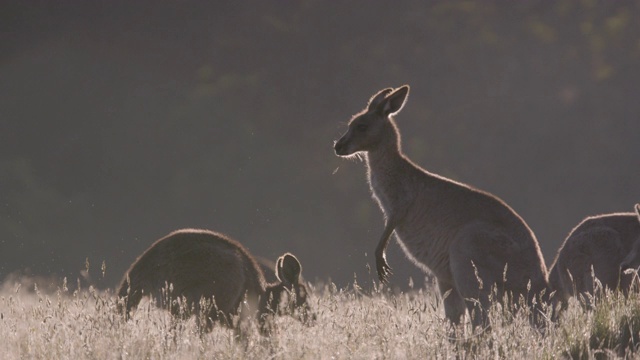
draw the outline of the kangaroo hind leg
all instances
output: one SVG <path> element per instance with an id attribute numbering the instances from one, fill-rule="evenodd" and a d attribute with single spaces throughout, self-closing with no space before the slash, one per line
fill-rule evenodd
<path id="1" fill-rule="evenodd" d="M 450 249 L 451 270 L 456 287 L 460 295 L 464 299 L 474 327 L 484 327 L 489 325 L 488 312 L 491 305 L 491 299 L 501 302 L 504 294 L 504 283 L 505 269 L 509 248 L 513 246 L 512 241 L 496 231 L 488 230 L 480 225 L 472 225 L 460 231 Z"/>

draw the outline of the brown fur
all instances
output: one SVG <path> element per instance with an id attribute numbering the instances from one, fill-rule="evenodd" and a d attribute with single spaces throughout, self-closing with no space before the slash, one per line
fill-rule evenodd
<path id="1" fill-rule="evenodd" d="M 626 293 L 631 288 L 632 276 L 620 272 L 630 268 L 635 269 L 640 265 L 640 256 L 638 247 L 640 246 L 640 204 L 636 204 L 634 213 L 614 213 L 588 217 L 581 222 L 572 230 L 559 249 L 551 269 L 549 278 L 552 289 L 555 293 L 554 304 L 560 303 L 564 309 L 569 298 L 573 296 L 584 295 L 585 300 L 596 293 L 596 279 L 601 283 L 602 287 L 612 290 L 619 289 Z"/>
<path id="2" fill-rule="evenodd" d="M 279 280 L 272 284 L 265 284 L 264 276 L 257 262 L 244 246 L 222 234 L 206 230 L 185 229 L 176 231 L 157 241 L 134 262 L 124 276 L 118 291 L 118 296 L 123 299 L 124 309 L 120 309 L 128 316 L 131 310 L 138 305 L 144 295 L 154 297 L 157 305 L 170 310 L 173 315 L 186 317 L 204 311 L 207 319 L 207 328 L 216 320 L 233 327 L 232 318 L 238 314 L 242 320 L 248 317 L 246 313 L 258 311 L 260 324 L 264 325 L 265 315 L 279 312 L 281 295 L 294 291 L 297 295 L 292 303 L 306 314 L 306 287 L 298 281 L 302 270 L 297 258 L 288 253 L 279 258 L 275 270 Z M 201 300 L 213 300 L 213 305 L 203 309 Z M 246 308 L 240 306 L 244 299 L 248 300 Z M 186 304 L 179 305 L 180 300 L 186 300 Z"/>
<path id="3" fill-rule="evenodd" d="M 372 193 L 385 217 L 385 228 L 376 249 L 377 271 L 381 281 L 386 281 L 390 270 L 384 252 L 393 233 L 405 253 L 416 265 L 435 274 L 444 302 L 446 316 L 454 323 L 458 323 L 466 310 L 477 315 L 471 318 L 476 326 L 484 323 L 493 286 L 498 289 L 498 300 L 502 300 L 502 295 L 524 296 L 528 302 L 548 288 L 547 272 L 538 243 L 533 233 L 521 217 L 503 201 L 493 195 L 429 172 L 416 165 L 402 153 L 400 134 L 392 116 L 401 111 L 408 96 L 410 88 L 406 85 L 396 89 L 384 89 L 371 98 L 367 107 L 351 119 L 348 130 L 335 145 L 335 153 L 340 156 L 363 155 L 367 166 L 367 174 Z"/>

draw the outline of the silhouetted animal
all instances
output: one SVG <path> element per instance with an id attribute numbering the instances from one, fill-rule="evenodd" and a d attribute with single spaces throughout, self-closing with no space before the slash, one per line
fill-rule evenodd
<path id="1" fill-rule="evenodd" d="M 560 304 L 565 308 L 569 297 L 579 295 L 596 295 L 596 279 L 601 283 L 603 288 L 620 289 L 626 293 L 630 289 L 632 281 L 632 275 L 622 273 L 627 269 L 632 268 L 636 270 L 640 263 L 640 204 L 635 204 L 635 213 L 616 213 L 587 217 L 572 230 L 558 251 L 550 272 L 549 279 L 552 290 L 555 291 L 554 300 L 555 305 Z M 589 296 L 584 296 L 585 301 L 589 302 Z"/>
<path id="2" fill-rule="evenodd" d="M 474 325 L 484 324 L 486 317 L 486 311 L 490 305 L 490 294 L 494 284 L 500 301 L 505 292 L 516 297 L 525 296 L 528 301 L 548 288 L 547 272 L 538 243 L 533 233 L 521 217 L 505 203 L 493 195 L 429 172 L 416 165 L 402 153 L 399 130 L 392 117 L 404 107 L 410 88 L 406 85 L 395 89 L 384 89 L 373 96 L 364 110 L 354 116 L 349 123 L 348 130 L 334 146 L 337 155 L 346 157 L 359 154 L 365 159 L 370 188 L 385 217 L 385 227 L 376 249 L 377 272 L 381 281 L 386 281 L 390 271 L 384 254 L 391 235 L 395 233 L 397 240 L 409 259 L 424 270 L 430 270 L 435 274 L 444 302 L 446 316 L 454 323 L 459 323 L 466 310 L 470 312 Z"/>
<path id="3" fill-rule="evenodd" d="M 304 321 L 308 319 L 307 288 L 299 281 L 302 268 L 296 257 L 288 252 L 277 260 L 275 271 L 279 281 L 266 285 L 262 271 L 247 249 L 237 242 L 221 234 L 205 230 L 184 229 L 174 232 L 157 241 L 136 260 L 125 274 L 117 293 L 123 300 L 125 309 L 119 309 L 128 316 L 144 295 L 152 296 L 160 307 L 169 309 L 173 315 L 180 315 L 184 317 L 204 312 L 207 319 L 206 330 L 217 320 L 230 327 L 239 326 L 241 322 L 257 311 L 260 328 L 265 331 L 265 319 L 269 314 L 282 313 L 294 314 L 294 309 L 299 309 L 299 318 Z M 282 300 L 284 295 L 293 294 L 287 303 Z M 240 321 L 234 325 L 232 321 L 235 315 L 239 315 Z M 246 307 L 241 305 L 246 298 Z M 285 308 L 285 304 L 291 305 Z"/>

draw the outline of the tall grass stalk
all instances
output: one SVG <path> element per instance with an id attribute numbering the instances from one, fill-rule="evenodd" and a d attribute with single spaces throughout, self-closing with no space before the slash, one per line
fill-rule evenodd
<path id="1" fill-rule="evenodd" d="M 92 288 L 70 291 L 62 283 L 57 291 L 44 293 L 35 286 L 27 288 L 15 283 L 6 285 L 0 293 L 0 352 L 2 359 L 270 359 L 418 359 L 472 358 L 493 359 L 612 358 L 631 358 L 639 341 L 640 323 L 640 298 L 636 293 L 625 298 L 611 292 L 594 302 L 592 310 L 586 310 L 577 300 L 572 300 L 557 324 L 551 324 L 544 330 L 534 329 L 530 324 L 527 309 L 514 312 L 497 304 L 490 310 L 491 328 L 473 332 L 468 323 L 457 329 L 452 328 L 445 318 L 439 297 L 432 290 L 422 290 L 404 294 L 392 294 L 376 288 L 372 294 L 365 294 L 356 286 L 350 289 L 338 289 L 332 285 L 314 290 L 310 301 L 318 317 L 312 326 L 306 326 L 288 317 L 276 317 L 276 331 L 269 337 L 263 337 L 254 330 L 243 340 L 237 341 L 232 330 L 219 326 L 207 333 L 200 333 L 194 319 L 179 321 L 149 302 L 142 303 L 129 321 L 125 321 L 116 311 L 117 300 L 112 293 L 98 291 Z"/>

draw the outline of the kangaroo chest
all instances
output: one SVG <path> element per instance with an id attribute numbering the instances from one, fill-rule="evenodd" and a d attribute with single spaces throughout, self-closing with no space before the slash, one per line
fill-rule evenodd
<path id="1" fill-rule="evenodd" d="M 402 207 L 406 207 L 402 200 L 405 197 L 399 189 L 393 189 L 388 186 L 389 181 L 374 174 L 371 174 L 369 178 L 370 187 L 374 198 L 387 218 L 392 217 L 399 212 L 402 211 Z"/>
<path id="2" fill-rule="evenodd" d="M 370 185 L 374 198 L 387 218 L 398 222 L 394 231 L 399 244 L 409 259 L 422 269 L 429 270 L 440 276 L 448 277 L 449 269 L 448 241 L 450 237 L 448 233 L 441 228 L 442 223 L 435 218 L 427 199 L 417 199 L 418 195 L 412 192 L 411 184 L 405 179 L 385 173 L 370 172 L 369 177 Z"/>

